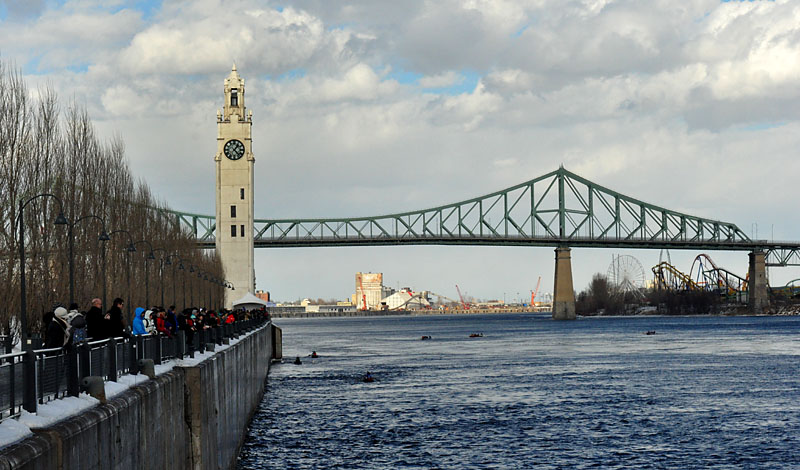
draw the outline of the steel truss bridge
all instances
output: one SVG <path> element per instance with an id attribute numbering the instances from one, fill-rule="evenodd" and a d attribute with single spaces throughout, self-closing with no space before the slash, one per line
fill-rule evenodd
<path id="1" fill-rule="evenodd" d="M 599 185 L 561 167 L 557 170 L 534 179 L 481 197 L 423 210 L 369 217 L 301 219 L 256 219 L 254 226 L 254 245 L 259 248 L 382 245 L 475 245 L 675 249 L 765 251 L 767 266 L 800 266 L 800 242 L 772 242 L 765 240 L 752 240 L 734 224 L 684 214 L 638 200 Z M 202 248 L 215 247 L 216 222 L 213 216 L 172 211 L 166 214 L 193 234 Z"/>

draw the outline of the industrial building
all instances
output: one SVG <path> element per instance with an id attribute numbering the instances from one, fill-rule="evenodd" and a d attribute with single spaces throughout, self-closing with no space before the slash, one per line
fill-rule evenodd
<path id="1" fill-rule="evenodd" d="M 309 313 L 351 313 L 356 311 L 356 307 L 352 305 L 307 305 L 304 310 Z"/>
<path id="2" fill-rule="evenodd" d="M 390 310 L 398 309 L 413 310 L 431 309 L 431 305 L 428 299 L 428 292 L 419 292 L 415 293 L 408 288 L 404 288 L 399 291 L 383 299 L 381 304 Z"/>
<path id="3" fill-rule="evenodd" d="M 395 291 L 391 288 L 383 285 L 383 273 L 365 273 L 357 272 L 355 282 L 355 294 L 352 300 L 354 305 L 359 309 L 379 310 L 382 306 L 383 299 L 392 295 Z"/>

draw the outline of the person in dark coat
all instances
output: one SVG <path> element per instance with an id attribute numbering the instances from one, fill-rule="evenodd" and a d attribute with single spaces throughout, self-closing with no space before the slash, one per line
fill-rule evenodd
<path id="1" fill-rule="evenodd" d="M 179 327 L 177 317 L 175 313 L 175 306 L 171 305 L 168 310 L 166 316 L 167 326 L 173 336 L 176 335 Z"/>
<path id="2" fill-rule="evenodd" d="M 62 348 L 68 345 L 69 339 L 69 329 L 67 321 L 68 315 L 68 311 L 63 307 L 59 307 L 55 309 L 53 318 L 48 326 L 47 330 L 45 347 L 46 349 L 57 348 Z"/>
<path id="3" fill-rule="evenodd" d="M 126 324 L 122 310 L 122 308 L 124 303 L 122 298 L 117 298 L 113 300 L 113 305 L 105 315 L 107 329 L 106 330 L 108 337 L 124 337 L 128 335 L 126 331 Z"/>
<path id="4" fill-rule="evenodd" d="M 106 335 L 102 309 L 102 301 L 98 298 L 94 298 L 92 301 L 92 307 L 86 312 L 87 332 L 88 336 L 94 340 L 99 340 L 106 339 L 107 335 Z"/>

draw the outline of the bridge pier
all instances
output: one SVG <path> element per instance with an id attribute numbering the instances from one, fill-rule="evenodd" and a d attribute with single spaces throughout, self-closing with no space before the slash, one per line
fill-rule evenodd
<path id="1" fill-rule="evenodd" d="M 765 253 L 764 251 L 752 251 L 749 256 L 748 304 L 749 310 L 753 313 L 759 314 L 769 307 L 769 297 L 767 287 Z"/>
<path id="2" fill-rule="evenodd" d="M 568 247 L 559 247 L 555 249 L 555 270 L 552 318 L 556 320 L 576 320 L 575 305 L 575 299 L 571 267 L 571 249 Z"/>

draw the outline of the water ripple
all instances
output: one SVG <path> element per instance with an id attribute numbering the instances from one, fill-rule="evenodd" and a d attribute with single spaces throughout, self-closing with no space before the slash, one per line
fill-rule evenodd
<path id="1" fill-rule="evenodd" d="M 239 461 L 238 468 L 334 469 L 443 469 L 488 468 L 496 469 L 751 468 L 779 469 L 800 468 L 800 389 L 798 381 L 799 319 L 762 317 L 589 319 L 570 323 L 553 322 L 541 316 L 415 317 L 281 320 L 286 357 L 305 356 L 314 349 L 322 356 L 317 359 L 304 358 L 304 365 L 280 364 L 272 368 L 265 397 L 252 421 Z M 364 384 L 361 376 L 369 370 L 378 380 Z M 484 338 L 469 339 L 469 332 L 483 331 Z M 659 334 L 645 337 L 641 332 L 656 329 Z M 421 335 L 432 335 L 433 340 L 419 341 Z"/>

